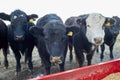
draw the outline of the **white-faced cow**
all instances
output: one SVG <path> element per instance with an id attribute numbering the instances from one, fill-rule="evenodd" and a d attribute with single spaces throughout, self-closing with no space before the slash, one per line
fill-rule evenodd
<path id="1" fill-rule="evenodd" d="M 16 10 L 14 11 L 10 14 L 11 15 L 4 13 L 0 13 L 0 18 L 2 18 L 2 19 L 10 21 L 10 25 L 8 31 L 8 38 L 11 48 L 13 51 L 15 56 L 16 62 L 16 71 L 17 73 L 21 71 L 21 65 L 20 63 L 21 53 L 24 54 L 25 54 L 26 60 L 24 61 L 28 61 L 28 66 L 31 71 L 32 71 L 33 67 L 32 60 L 32 52 L 34 45 L 34 40 L 33 36 L 29 33 L 29 28 L 35 24 L 32 23 L 28 21 L 31 19 L 39 17 L 36 14 L 28 15 L 24 12 L 20 10 Z"/>
<path id="2" fill-rule="evenodd" d="M 41 58 L 43 63 L 45 66 L 46 74 L 50 74 L 51 63 L 55 64 L 59 64 L 60 68 L 60 71 L 64 71 L 64 66 L 65 60 L 67 49 L 67 42 L 68 38 L 67 34 L 67 30 L 59 16 L 58 16 L 55 14 L 48 14 L 44 16 L 37 21 L 36 27 L 31 28 L 30 30 L 33 35 L 37 38 L 37 47 Z"/>
<path id="3" fill-rule="evenodd" d="M 105 37 L 104 28 L 106 26 L 102 26 L 107 22 L 105 21 L 109 20 L 102 15 L 97 13 L 92 13 L 87 16 L 85 16 L 85 15 L 78 18 L 77 22 L 79 25 L 81 27 L 79 32 L 73 36 L 73 42 L 75 50 L 75 53 L 80 67 L 83 66 L 84 60 L 84 54 L 83 54 L 85 51 L 86 55 L 86 56 L 88 63 L 89 66 L 91 63 L 92 58 L 93 54 L 97 47 L 103 43 L 104 41 L 104 35 Z"/>
<path id="4" fill-rule="evenodd" d="M 106 25 L 104 25 L 105 26 L 105 37 L 104 37 L 104 43 L 101 45 L 101 55 L 100 56 L 101 61 L 103 60 L 104 57 L 105 44 L 109 46 L 110 54 L 109 56 L 110 56 L 110 59 L 114 59 L 114 56 L 113 56 L 113 48 L 116 41 L 116 39 L 119 33 L 119 30 L 120 30 L 120 18 L 116 16 L 113 16 L 112 19 L 114 19 L 112 21 L 109 21 L 109 22 L 108 21 Z M 114 23 L 114 24 L 111 24 L 111 23 Z M 111 22 L 110 24 L 109 22 Z M 109 20 L 110 20 L 110 19 Z M 113 21 L 114 20 L 114 21 Z"/>
<path id="5" fill-rule="evenodd" d="M 5 68 L 8 68 L 8 61 L 7 57 L 8 51 L 7 52 L 8 48 L 8 40 L 7 35 L 8 31 L 7 33 L 8 29 L 5 23 L 1 20 L 0 21 L 0 49 L 4 50 L 3 51 L 4 59 L 4 64 Z"/>

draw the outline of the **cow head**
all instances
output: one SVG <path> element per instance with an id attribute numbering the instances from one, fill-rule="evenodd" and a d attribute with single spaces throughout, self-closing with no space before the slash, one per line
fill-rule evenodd
<path id="1" fill-rule="evenodd" d="M 106 31 L 106 35 L 109 30 L 109 32 L 115 37 L 119 34 L 120 26 L 120 18 L 116 16 L 113 16 L 111 20 L 111 18 L 107 18 L 108 20 L 108 21 L 105 26 L 105 30 L 108 30 L 108 31 Z M 112 23 L 114 24 L 111 24 Z"/>
<path id="2" fill-rule="evenodd" d="M 98 46 L 99 45 L 103 43 L 104 41 L 104 37 L 105 35 L 104 30 L 104 26 L 102 25 L 106 24 L 106 23 L 108 19 L 107 19 L 103 16 L 101 14 L 95 13 L 91 13 L 93 14 L 90 14 L 86 16 L 82 16 L 82 18 L 78 18 L 77 23 L 81 26 L 82 24 L 82 27 L 81 27 L 84 31 L 87 38 L 89 42 L 93 44 Z"/>
<path id="3" fill-rule="evenodd" d="M 43 37 L 41 38 L 45 40 L 44 41 L 46 49 L 50 56 L 50 59 L 51 63 L 59 63 L 59 64 L 63 62 L 65 55 L 65 51 L 67 50 L 66 45 L 67 47 L 67 38 L 68 38 L 66 33 L 66 29 L 64 25 L 63 24 L 63 23 L 55 21 L 54 22 L 50 22 L 45 25 L 42 29 L 37 27 L 34 27 L 30 28 L 30 31 L 33 35 L 34 36 L 37 38 Z M 38 43 L 39 43 L 39 39 L 38 38 Z M 41 45 L 41 44 L 37 44 L 40 45 Z"/>
<path id="4" fill-rule="evenodd" d="M 25 32 L 26 33 L 28 29 L 26 28 L 28 28 L 28 24 L 29 20 L 32 21 L 32 19 L 39 17 L 35 14 L 29 15 L 28 15 L 24 12 L 20 10 L 16 10 L 14 11 L 9 15 L 4 13 L 0 13 L 0 18 L 5 19 L 3 20 L 7 20 L 11 22 L 9 30 L 10 30 L 10 33 L 14 34 L 12 35 L 14 38 L 14 40 L 19 41 L 24 40 L 25 36 Z"/>

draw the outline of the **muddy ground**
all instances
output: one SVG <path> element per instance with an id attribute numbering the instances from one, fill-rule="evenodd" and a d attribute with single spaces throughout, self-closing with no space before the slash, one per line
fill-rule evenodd
<path id="1" fill-rule="evenodd" d="M 10 53 L 8 56 L 9 63 L 9 67 L 8 69 L 4 69 L 3 62 L 3 53 L 2 55 L 0 51 L 0 62 L 1 60 L 0 69 L 0 80 L 26 80 L 33 77 L 42 76 L 44 75 L 44 66 L 41 65 L 41 61 L 40 59 L 36 48 L 34 48 L 33 54 L 32 58 L 33 57 L 34 72 L 35 73 L 31 74 L 28 69 L 27 64 L 24 63 L 24 56 L 22 56 L 21 62 L 22 70 L 19 74 L 19 76 L 16 76 L 15 73 L 15 68 L 16 64 L 14 56 L 11 50 Z M 71 69 L 78 68 L 78 65 L 75 58 L 75 55 L 73 60 L 71 64 L 69 61 L 69 50 L 68 53 L 65 64 L 65 70 L 69 70 Z M 116 59 L 120 58 L 120 37 L 118 38 L 113 51 L 115 59 Z M 99 53 L 95 53 L 92 60 L 92 64 L 95 64 L 100 63 L 100 55 Z M 105 55 L 104 53 L 104 58 L 103 62 L 108 61 L 110 60 L 109 55 L 108 46 L 106 46 Z M 52 73 L 55 73 L 59 71 L 58 65 L 55 66 L 54 64 L 51 69 Z M 84 65 L 86 66 L 86 60 Z"/>

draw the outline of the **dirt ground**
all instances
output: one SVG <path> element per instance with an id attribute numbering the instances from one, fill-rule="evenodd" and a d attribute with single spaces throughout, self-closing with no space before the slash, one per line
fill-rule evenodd
<path id="1" fill-rule="evenodd" d="M 21 61 L 22 70 L 17 77 L 15 74 L 15 68 L 16 64 L 14 56 L 12 52 L 11 50 L 10 53 L 8 56 L 9 63 L 9 67 L 8 69 L 4 69 L 3 62 L 3 55 L 0 51 L 0 63 L 1 61 L 0 68 L 0 80 L 27 80 L 27 79 L 39 76 L 43 76 L 44 74 L 44 66 L 41 65 L 41 61 L 40 59 L 36 48 L 34 48 L 33 54 L 32 58 L 33 56 L 33 65 L 34 67 L 33 74 L 30 73 L 28 69 L 27 64 L 24 63 L 24 56 L 22 56 Z M 71 64 L 69 61 L 69 50 L 68 53 L 65 64 L 65 70 L 69 70 L 71 69 L 78 68 L 78 65 L 75 58 L 75 55 Z M 120 48 L 119 50 L 120 46 L 120 38 L 118 38 L 116 43 L 114 47 L 113 54 L 114 52 L 114 58 L 116 59 L 120 58 Z M 100 63 L 100 55 L 99 53 L 95 53 L 92 60 L 92 64 L 95 64 Z M 104 58 L 103 62 L 108 61 L 110 60 L 109 55 L 108 46 L 106 46 L 105 55 L 104 53 Z M 58 65 L 53 65 L 51 69 L 51 72 L 54 73 L 58 72 L 59 70 Z M 85 62 L 85 67 L 86 65 L 86 60 Z"/>

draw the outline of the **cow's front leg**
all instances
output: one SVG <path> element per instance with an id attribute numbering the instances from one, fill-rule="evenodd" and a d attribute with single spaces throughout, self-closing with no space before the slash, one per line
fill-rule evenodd
<path id="1" fill-rule="evenodd" d="M 101 45 L 101 49 L 100 60 L 102 61 L 104 57 L 104 55 L 105 45 L 103 44 Z"/>
<path id="2" fill-rule="evenodd" d="M 93 52 L 86 56 L 87 58 L 88 64 L 86 65 L 91 65 L 93 54 Z"/>
<path id="3" fill-rule="evenodd" d="M 25 58 L 26 57 L 28 61 L 28 66 L 30 70 L 31 73 L 33 73 L 33 68 L 32 59 L 32 55 L 33 48 L 34 47 L 28 48 L 25 54 L 26 54 Z"/>
<path id="4" fill-rule="evenodd" d="M 114 59 L 113 53 L 113 49 L 114 43 L 113 45 L 109 47 L 110 51 L 110 58 L 111 60 Z"/>
<path id="5" fill-rule="evenodd" d="M 8 67 L 9 66 L 7 57 L 8 51 L 7 49 L 3 49 L 4 61 L 4 65 L 7 70 Z"/>

